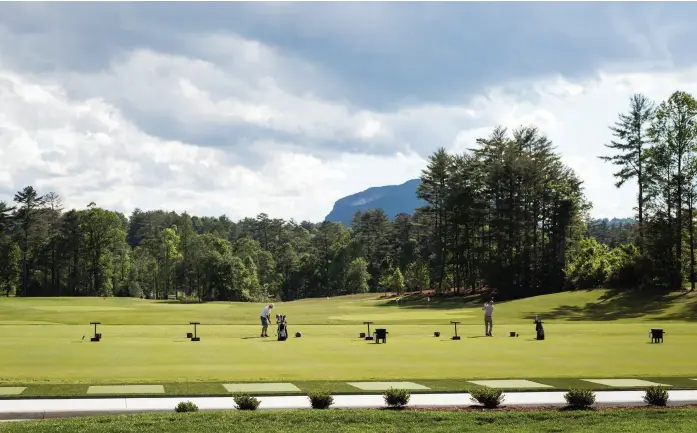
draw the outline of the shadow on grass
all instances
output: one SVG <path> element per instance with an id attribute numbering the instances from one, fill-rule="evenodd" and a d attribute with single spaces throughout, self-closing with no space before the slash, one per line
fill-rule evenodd
<path id="1" fill-rule="evenodd" d="M 412 293 L 396 298 L 391 298 L 377 305 L 381 307 L 393 307 L 411 309 L 431 309 L 438 310 L 457 309 L 480 306 L 486 298 L 483 294 L 470 294 L 462 295 L 450 294 L 441 296 L 437 295 L 428 295 L 424 293 Z"/>
<path id="2" fill-rule="evenodd" d="M 629 291 L 609 290 L 596 302 L 583 305 L 566 305 L 560 306 L 550 311 L 537 314 L 530 314 L 524 317 L 525 319 L 534 320 L 536 316 L 543 320 L 593 321 L 608 321 L 643 317 L 647 315 L 655 315 L 665 311 L 681 294 L 643 292 L 637 291 Z M 665 316 L 653 320 L 666 320 Z M 695 320 L 697 320 L 697 305 L 695 311 Z M 679 319 L 684 321 L 684 316 Z"/>
<path id="3" fill-rule="evenodd" d="M 608 290 L 595 302 L 590 302 L 583 305 L 564 305 L 556 307 L 549 311 L 542 311 L 538 313 L 523 313 L 522 318 L 533 321 L 536 316 L 543 320 L 592 321 L 611 321 L 624 319 L 641 318 L 648 316 L 654 316 L 649 321 L 664 321 L 668 320 L 697 322 L 697 292 L 657 292 L 633 290 Z M 488 298 L 487 294 L 468 294 L 464 295 L 448 294 L 442 296 L 430 295 L 423 293 L 411 293 L 403 296 L 386 299 L 377 306 L 403 309 L 448 310 L 467 308 L 479 308 Z M 668 314 L 664 312 L 673 307 L 675 303 L 683 303 L 679 309 Z M 504 300 L 499 305 L 506 304 Z"/>
<path id="4" fill-rule="evenodd" d="M 677 311 L 667 315 L 662 316 L 660 319 L 663 320 L 671 320 L 682 321 L 697 322 L 697 302 L 694 301 L 697 296 L 697 292 L 682 292 L 675 295 L 675 299 L 679 299 L 684 298 L 689 299 L 681 309 Z"/>

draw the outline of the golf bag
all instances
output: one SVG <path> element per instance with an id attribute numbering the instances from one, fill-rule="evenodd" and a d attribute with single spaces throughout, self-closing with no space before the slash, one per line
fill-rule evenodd
<path id="1" fill-rule="evenodd" d="M 286 316 L 284 315 L 276 315 L 277 325 L 277 337 L 278 341 L 283 341 L 287 340 L 288 337 L 288 333 L 286 321 Z"/>
<path id="2" fill-rule="evenodd" d="M 536 339 L 539 340 L 544 340 L 545 338 L 545 334 L 543 326 L 543 322 L 536 318 L 535 322 L 534 322 L 536 326 L 536 335 L 537 333 Z"/>

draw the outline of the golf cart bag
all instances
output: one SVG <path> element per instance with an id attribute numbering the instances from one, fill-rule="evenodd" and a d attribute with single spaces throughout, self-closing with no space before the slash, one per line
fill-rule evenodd
<path id="1" fill-rule="evenodd" d="M 288 336 L 288 333 L 286 321 L 286 316 L 284 315 L 278 315 L 276 316 L 277 322 L 277 337 L 278 341 L 283 341 L 287 340 Z"/>
<path id="2" fill-rule="evenodd" d="M 536 339 L 539 340 L 544 340 L 545 338 L 545 334 L 543 326 L 543 322 L 536 318 L 534 324 L 535 322 L 536 328 Z"/>

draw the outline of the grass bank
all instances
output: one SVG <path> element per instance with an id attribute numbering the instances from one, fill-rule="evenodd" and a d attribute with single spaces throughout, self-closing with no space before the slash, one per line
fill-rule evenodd
<path id="1" fill-rule="evenodd" d="M 528 412 L 477 412 L 354 410 L 259 412 L 215 412 L 180 414 L 149 414 L 114 416 L 26 422 L 0 423 L 0 432 L 15 433 L 64 432 L 99 433 L 122 432 L 157 433 L 196 432 L 245 433 L 253 431 L 295 433 L 304 433 L 308 431 L 330 431 L 338 433 L 388 432 L 479 432 L 483 431 L 512 432 L 585 432 L 594 431 L 608 433 L 622 432 L 645 433 L 660 431 L 681 432 L 693 432 L 697 430 L 697 411 L 693 409 L 626 409 L 576 412 L 552 411 Z"/>

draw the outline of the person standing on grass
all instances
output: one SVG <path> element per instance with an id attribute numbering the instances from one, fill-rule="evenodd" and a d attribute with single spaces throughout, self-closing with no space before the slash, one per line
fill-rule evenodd
<path id="1" fill-rule="evenodd" d="M 270 303 L 262 310 L 261 317 L 262 330 L 261 337 L 268 337 L 267 332 L 268 326 L 271 320 L 270 315 L 271 315 L 270 311 L 274 308 L 274 304 Z"/>
<path id="2" fill-rule="evenodd" d="M 485 313 L 484 312 L 485 332 L 486 336 L 492 336 L 493 328 L 493 322 L 492 317 L 494 309 L 494 304 L 493 299 L 485 303 L 482 309 Z"/>

